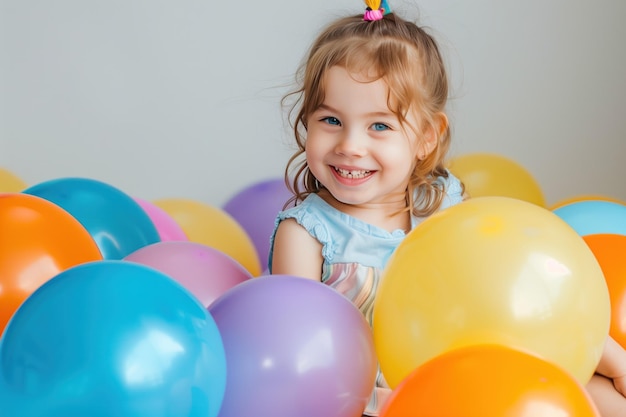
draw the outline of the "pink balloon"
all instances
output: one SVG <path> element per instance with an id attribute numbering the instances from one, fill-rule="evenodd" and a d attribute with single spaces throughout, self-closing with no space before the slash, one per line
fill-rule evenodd
<path id="1" fill-rule="evenodd" d="M 143 247 L 125 257 L 124 260 L 139 263 L 153 268 L 168 275 L 186 288 L 206 307 L 228 290 L 237 285 L 252 278 L 251 274 L 245 268 L 232 258 L 219 250 L 199 243 L 187 241 L 168 241 L 166 242 L 159 242 Z"/>
<path id="2" fill-rule="evenodd" d="M 187 241 L 188 238 L 183 230 L 173 218 L 164 210 L 150 202 L 136 197 L 133 198 L 141 207 L 144 210 L 155 226 L 162 241 Z"/>

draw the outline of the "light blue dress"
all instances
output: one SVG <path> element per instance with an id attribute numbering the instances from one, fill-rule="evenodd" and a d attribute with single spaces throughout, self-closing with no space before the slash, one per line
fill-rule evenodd
<path id="1" fill-rule="evenodd" d="M 380 281 L 381 273 L 393 252 L 406 235 L 401 229 L 390 232 L 339 211 L 327 203 L 316 194 L 310 194 L 301 204 L 278 213 L 271 239 L 269 258 L 269 269 L 271 273 L 274 239 L 277 227 L 282 220 L 292 218 L 309 232 L 309 234 L 322 244 L 323 263 L 321 281 L 340 292 L 357 306 L 371 326 L 374 298 Z M 450 173 L 448 178 L 439 177 L 446 193 L 439 210 L 461 203 L 463 196 L 462 184 Z M 377 416 L 378 405 L 375 391 L 366 410 L 367 415 Z M 388 387 L 379 370 L 376 381 L 376 387 Z M 425 219 L 412 216 L 412 229 Z"/>

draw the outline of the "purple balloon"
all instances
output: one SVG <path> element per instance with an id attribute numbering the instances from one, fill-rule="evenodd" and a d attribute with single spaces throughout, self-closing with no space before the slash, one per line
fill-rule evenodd
<path id="1" fill-rule="evenodd" d="M 304 278 L 285 275 L 274 275 L 255 278 L 233 288 L 214 301 L 209 310 L 217 324 L 225 346 L 227 369 L 227 384 L 225 396 L 219 416 L 224 417 L 240 416 L 305 417 L 352 417 L 361 414 L 368 401 L 374 386 L 377 365 L 371 329 L 360 311 L 345 297 L 325 284 Z"/>
<path id="2" fill-rule="evenodd" d="M 125 257 L 124 260 L 145 265 L 164 273 L 172 278 L 188 290 L 206 307 L 232 287 L 252 278 L 251 274 L 245 268 L 232 258 L 219 250 L 199 243 L 188 241 L 166 241 L 152 244 L 139 249 Z"/>
<path id="3" fill-rule="evenodd" d="M 286 203 L 292 195 L 281 178 L 262 181 L 248 187 L 236 194 L 223 206 L 223 210 L 229 214 L 238 222 L 251 238 L 263 265 L 267 264 L 270 247 L 270 237 L 274 227 L 276 217 Z"/>

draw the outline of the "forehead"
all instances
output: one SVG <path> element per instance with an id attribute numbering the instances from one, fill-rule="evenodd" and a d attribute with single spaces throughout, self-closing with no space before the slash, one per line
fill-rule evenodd
<path id="1" fill-rule="evenodd" d="M 334 66 L 329 69 L 324 78 L 324 104 L 327 105 L 355 109 L 368 109 L 371 111 L 383 112 L 381 111 L 389 112 L 389 86 L 383 78 L 375 78 L 373 75 L 362 72 L 357 73 L 348 71 L 347 69 L 341 66 Z"/>

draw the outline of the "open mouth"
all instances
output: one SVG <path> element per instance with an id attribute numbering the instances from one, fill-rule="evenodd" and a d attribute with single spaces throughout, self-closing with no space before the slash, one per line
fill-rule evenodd
<path id="1" fill-rule="evenodd" d="M 357 179 L 364 178 L 371 174 L 373 172 L 369 170 L 347 170 L 336 167 L 332 167 L 338 175 L 343 178 L 353 179 Z"/>

